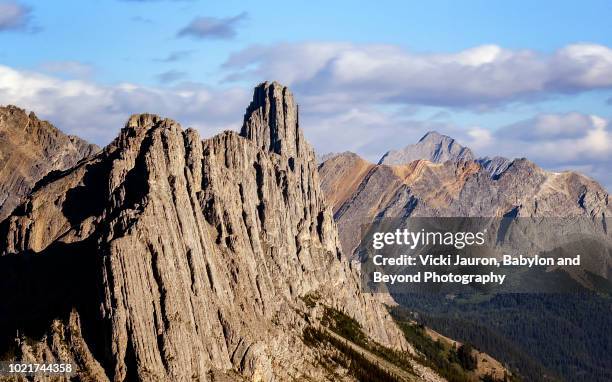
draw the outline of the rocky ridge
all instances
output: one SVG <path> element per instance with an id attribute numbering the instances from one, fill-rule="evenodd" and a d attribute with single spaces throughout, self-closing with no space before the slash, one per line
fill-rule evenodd
<path id="1" fill-rule="evenodd" d="M 48 122 L 39 120 L 34 113 L 28 113 L 24 110 L 14 106 L 0 107 L 0 164 L 0 218 L 1 222 L 23 199 L 40 179 L 52 171 L 62 171 L 74 166 L 77 162 L 94 154 L 99 148 L 77 137 L 64 134 Z"/>
<path id="2" fill-rule="evenodd" d="M 606 232 L 606 220 L 612 213 L 608 192 L 592 179 L 571 171 L 559 173 L 547 172 L 525 158 L 509 161 L 499 157 L 487 160 L 463 160 L 438 163 L 420 159 L 401 165 L 372 164 L 353 153 L 343 153 L 328 160 L 319 166 L 322 182 L 322 188 L 331 204 L 338 224 L 340 239 L 346 253 L 351 254 L 359 242 L 361 226 L 385 217 L 399 218 L 436 216 L 457 217 L 467 216 L 474 217 L 583 217 L 594 222 L 602 230 Z M 602 276 L 607 277 L 612 261 L 608 256 L 601 265 Z"/>
<path id="3" fill-rule="evenodd" d="M 359 291 L 357 273 L 341 251 L 335 224 L 320 187 L 314 153 L 299 129 L 297 107 L 289 90 L 275 82 L 257 86 L 240 134 L 228 131 L 203 141 L 194 129 L 184 130 L 174 121 L 147 114 L 132 116 L 118 137 L 98 154 L 42 182 L 0 226 L 0 285 L 3 294 L 16 297 L 0 302 L 0 335 L 3 345 L 19 332 L 18 351 L 24 359 L 43 361 L 60 360 L 77 364 L 80 380 L 115 381 L 216 380 L 220 378 L 260 380 L 325 379 L 315 351 L 301 342 L 303 328 L 316 324 L 321 314 L 319 308 L 305 305 L 303 296 L 316 295 L 322 302 L 354 318 L 371 338 L 383 345 L 397 349 L 411 350 L 381 303 Z"/>
<path id="4" fill-rule="evenodd" d="M 486 171 L 490 173 L 492 177 L 496 177 L 503 173 L 512 163 L 512 161 L 504 157 L 499 156 L 491 157 L 483 157 L 476 160 Z"/>

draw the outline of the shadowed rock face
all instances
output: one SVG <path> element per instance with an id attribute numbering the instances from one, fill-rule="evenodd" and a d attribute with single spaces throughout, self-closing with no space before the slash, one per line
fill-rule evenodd
<path id="1" fill-rule="evenodd" d="M 402 165 L 407 164 L 415 160 L 423 159 L 436 163 L 442 163 L 450 160 L 454 162 L 463 161 L 470 161 L 475 159 L 474 155 L 470 149 L 460 145 L 452 138 L 433 131 L 426 134 L 415 144 L 409 145 L 402 149 L 389 151 L 379 160 L 378 164 L 395 165 Z"/>
<path id="2" fill-rule="evenodd" d="M 51 172 L 65 170 L 73 166 L 79 161 L 97 152 L 99 148 L 79 138 L 66 135 L 47 122 L 39 120 L 33 113 L 28 114 L 23 110 L 14 106 L 0 107 L 0 222 L 23 200 L 38 181 Z"/>
<path id="3" fill-rule="evenodd" d="M 503 173 L 512 163 L 512 161 L 504 157 L 496 156 L 491 158 L 489 157 L 478 158 L 477 161 L 486 171 L 490 173 L 492 177 L 497 177 Z"/>
<path id="4" fill-rule="evenodd" d="M 526 159 L 517 159 L 510 161 L 500 158 L 484 161 L 450 161 L 439 163 L 423 160 L 417 160 L 404 165 L 374 165 L 351 153 L 343 153 L 328 160 L 319 166 L 323 191 L 332 204 L 342 246 L 349 256 L 358 244 L 362 225 L 368 225 L 374 218 L 399 217 L 447 216 L 452 217 L 470 216 L 563 217 L 587 217 L 597 224 L 606 224 L 604 219 L 612 215 L 608 192 L 596 182 L 582 175 L 573 172 L 553 173 L 545 171 Z M 607 267 L 612 266 L 612 259 L 604 260 L 602 271 L 605 277 Z"/>
<path id="5" fill-rule="evenodd" d="M 312 150 L 306 143 L 299 127 L 297 106 L 289 89 L 279 84 L 275 83 L 264 83 L 255 89 L 253 100 L 247 109 L 240 134 L 256 143 L 260 149 L 293 158 L 300 156 L 311 158 Z"/>
<path id="6" fill-rule="evenodd" d="M 318 317 L 310 314 L 299 297 L 314 291 L 327 303 L 356 318 L 376 341 L 398 348 L 408 347 L 382 305 L 360 292 L 356 275 L 341 252 L 335 224 L 320 187 L 313 150 L 305 141 L 297 125 L 297 110 L 289 90 L 275 82 L 258 85 L 246 115 L 241 134 L 227 131 L 203 142 L 195 130 L 184 130 L 174 121 L 147 114 L 132 116 L 118 137 L 105 150 L 37 188 L 22 206 L 0 225 L 0 269 L 14 276 L 0 282 L 1 295 L 15 295 L 21 299 L 0 302 L 0 334 L 5 344 L 17 330 L 36 339 L 35 344 L 21 343 L 21 352 L 31 359 L 63 359 L 80 365 L 83 379 L 108 380 L 208 380 L 212 372 L 232 370 L 252 380 L 285 380 L 318 373 L 314 353 L 300 341 L 302 329 Z M 55 306 L 52 316 L 33 314 L 47 309 L 38 305 L 26 306 L 20 302 L 32 297 L 52 298 L 46 293 L 67 296 L 63 303 Z M 43 288 L 30 288 L 22 280 L 42 278 L 52 283 L 56 277 L 45 272 L 46 264 L 71 264 L 65 267 L 54 266 L 58 280 L 48 292 Z M 19 319 L 31 317 L 24 325 Z"/>

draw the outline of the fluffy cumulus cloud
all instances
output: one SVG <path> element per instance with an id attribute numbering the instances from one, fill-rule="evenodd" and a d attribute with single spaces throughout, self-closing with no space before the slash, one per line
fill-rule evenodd
<path id="1" fill-rule="evenodd" d="M 206 17 L 198 17 L 194 19 L 185 27 L 178 32 L 178 37 L 189 36 L 201 39 L 233 39 L 237 34 L 237 27 L 249 16 L 245 11 L 235 16 L 226 18 Z"/>
<path id="2" fill-rule="evenodd" d="M 579 91 L 584 89 L 607 88 L 611 87 L 612 83 L 612 51 L 609 47 L 592 44 L 575 44 L 560 49 L 552 58 L 551 64 L 556 70 L 556 77 L 554 83 L 551 83 L 552 88 L 556 87 L 562 91 Z"/>
<path id="3" fill-rule="evenodd" d="M 525 156 L 545 167 L 556 169 L 575 168 L 597 164 L 612 167 L 612 126 L 608 119 L 594 115 L 587 115 L 573 112 L 564 114 L 541 114 L 533 118 L 509 125 L 480 136 L 476 133 L 483 130 L 477 128 L 468 130 L 469 138 L 465 141 L 472 142 L 483 153 L 489 155 L 502 155 L 512 158 Z"/>
<path id="4" fill-rule="evenodd" d="M 240 80 L 241 84 L 213 87 L 181 81 L 182 73 L 164 72 L 158 79 L 167 85 L 158 87 L 133 84 L 102 85 L 85 78 L 68 80 L 53 73 L 56 65 L 47 65 L 47 74 L 18 70 L 0 65 L 0 104 L 13 104 L 30 109 L 65 130 L 100 144 L 110 142 L 131 113 L 151 112 L 174 118 L 186 126 L 197 127 L 206 137 L 225 128 L 238 129 L 252 90 L 242 82 L 256 83 L 262 80 L 277 79 L 291 86 L 300 106 L 300 124 L 319 153 L 352 150 L 375 162 L 386 151 L 414 143 L 427 131 L 435 130 L 454 137 L 483 156 L 527 157 L 549 170 L 575 169 L 592 176 L 612 190 L 612 125 L 609 118 L 578 113 L 542 114 L 493 130 L 488 126 L 459 126 L 452 123 L 454 108 L 501 104 L 544 97 L 549 95 L 612 88 L 610 48 L 591 44 L 571 45 L 547 55 L 529 51 L 507 50 L 491 44 L 451 54 L 414 54 L 394 46 L 327 43 L 305 43 L 249 48 L 231 56 L 224 65 L 229 80 Z M 420 104 L 453 107 L 445 108 L 429 119 L 419 112 Z M 72 65 L 59 65 L 61 69 Z"/>
<path id="5" fill-rule="evenodd" d="M 15 30 L 21 30 L 26 28 L 30 19 L 31 9 L 28 7 L 13 1 L 7 2 L 0 2 L 0 31 Z"/>
<path id="6" fill-rule="evenodd" d="M 609 119 L 594 115 L 588 115 L 574 112 L 562 114 L 539 114 L 532 118 L 507 125 L 495 130 L 482 126 L 460 126 L 452 123 L 435 120 L 419 120 L 393 113 L 383 112 L 374 108 L 356 107 L 336 114 L 304 113 L 301 122 L 305 127 L 308 139 L 313 142 L 319 153 L 350 151 L 356 152 L 373 162 L 377 161 L 383 153 L 391 149 L 397 149 L 416 142 L 428 131 L 437 131 L 457 139 L 459 143 L 469 147 L 479 156 L 503 156 L 510 159 L 526 157 L 545 169 L 552 171 L 576 170 L 598 180 L 607 190 L 612 190 L 612 174 L 609 170 L 612 166 L 612 123 Z"/>
<path id="7" fill-rule="evenodd" d="M 106 144 L 115 136 L 131 114 L 149 112 L 175 119 L 184 126 L 197 128 L 206 136 L 225 129 L 235 129 L 239 128 L 244 110 L 250 98 L 250 91 L 241 88 L 213 89 L 197 84 L 183 84 L 179 86 L 158 88 L 125 83 L 111 86 L 104 86 L 91 81 L 79 80 L 66 80 L 46 74 L 18 70 L 0 65 L 0 105 L 13 104 L 33 111 L 39 116 L 49 120 L 67 133 L 75 134 L 98 144 Z"/>
<path id="8" fill-rule="evenodd" d="M 509 158 L 526 157 L 544 168 L 554 171 L 575 170 L 586 174 L 601 182 L 608 190 L 612 190 L 612 175 L 609 171 L 612 166 L 612 124 L 609 118 L 572 112 L 561 114 L 540 114 L 532 118 L 508 125 L 496 130 L 491 130 L 480 127 L 474 127 L 458 130 L 456 136 L 461 143 L 471 147 L 480 155 L 494 156 L 499 155 Z"/>
<path id="9" fill-rule="evenodd" d="M 544 54 L 529 50 L 512 50 L 493 45 L 484 45 L 458 52 L 445 54 L 413 53 L 394 45 L 306 42 L 249 47 L 232 55 L 224 64 L 228 81 L 252 78 L 274 78 L 289 84 L 301 93 L 320 98 L 325 97 L 334 103 L 341 97 L 352 104 L 368 102 L 418 104 L 442 106 L 488 106 L 546 97 L 551 95 L 612 88 L 612 49 L 606 46 L 591 44 L 575 44 L 564 47 L 550 54 Z"/>

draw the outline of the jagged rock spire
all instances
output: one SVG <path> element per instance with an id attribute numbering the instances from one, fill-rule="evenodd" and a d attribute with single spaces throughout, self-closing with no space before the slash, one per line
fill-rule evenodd
<path id="1" fill-rule="evenodd" d="M 265 82 L 258 85 L 254 90 L 253 99 L 246 111 L 242 128 L 241 135 L 256 142 L 257 146 L 264 150 L 291 157 L 297 157 L 305 154 L 306 149 L 303 137 L 299 127 L 298 108 L 289 89 L 277 82 Z"/>
<path id="2" fill-rule="evenodd" d="M 0 281 L 0 294 L 20 297 L 0 302 L 0 320 L 0 346 L 8 341 L 25 317 L 34 317 L 38 328 L 52 327 L 47 338 L 67 338 L 47 346 L 48 341 L 38 345 L 47 359 L 66 359 L 87 373 L 83 379 L 120 381 L 209 380 L 211 375 L 240 375 L 247 380 L 274 380 L 311 379 L 320 374 L 313 349 L 308 349 L 301 339 L 301 329 L 318 319 L 300 297 L 314 292 L 328 306 L 341 307 L 344 313 L 355 318 L 376 342 L 406 349 L 407 345 L 382 305 L 360 291 L 356 272 L 341 254 L 335 225 L 320 188 L 314 154 L 301 135 L 297 121 L 297 109 L 289 91 L 277 83 L 259 85 L 246 116 L 242 137 L 230 130 L 203 141 L 194 130 L 183 131 L 177 122 L 149 114 L 133 115 L 115 141 L 100 153 L 43 185 L 28 197 L 26 207 L 0 223 Z M 62 296 L 62 302 L 49 318 L 37 316 L 39 308 L 12 304 L 35 299 L 54 301 L 49 296 Z M 15 257 L 37 252 L 35 263 L 15 269 Z M 49 320 L 70 315 L 69 334 Z M 37 289 L 22 280 L 37 280 Z M 95 338 L 81 335 L 96 332 Z"/>

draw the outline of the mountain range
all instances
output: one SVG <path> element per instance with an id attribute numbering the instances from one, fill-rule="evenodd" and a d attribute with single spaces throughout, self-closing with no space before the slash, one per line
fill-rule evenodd
<path id="1" fill-rule="evenodd" d="M 376 219 L 387 217 L 459 217 L 463 216 L 480 217 L 554 217 L 558 218 L 583 217 L 594 220 L 603 226 L 607 217 L 612 216 L 612 207 L 609 203 L 609 194 L 599 183 L 581 174 L 571 171 L 561 173 L 546 171 L 524 157 L 512 160 L 501 157 L 487 158 L 476 158 L 471 150 L 461 145 L 451 138 L 435 132 L 428 132 L 418 143 L 397 151 L 387 152 L 376 165 L 350 152 L 333 155 L 319 165 L 322 188 L 334 212 L 334 217 L 338 224 L 340 238 L 345 252 L 352 253 L 360 239 L 360 227 Z"/>
<path id="2" fill-rule="evenodd" d="M 297 104 L 288 88 L 275 82 L 265 82 L 256 87 L 239 132 L 227 131 L 204 140 L 195 129 L 183 129 L 178 122 L 152 114 L 132 115 L 115 140 L 102 149 L 63 132 L 14 106 L 0 108 L 0 156 L 3 160 L 0 181 L 0 360 L 43 363 L 66 362 L 77 366 L 72 379 L 87 381 L 363 380 L 386 381 L 476 381 L 486 377 L 501 381 L 521 375 L 481 351 L 467 347 L 416 322 L 408 312 L 391 315 L 388 309 L 397 302 L 361 291 L 359 265 L 352 260 L 361 225 L 382 217 L 443 216 L 581 216 L 601 226 L 609 215 L 608 194 L 597 182 L 575 172 L 549 173 L 526 159 L 480 158 L 451 138 L 432 131 L 415 144 L 386 154 L 375 165 L 350 152 L 328 156 L 319 164 L 300 127 Z M 600 277 L 610 277 L 610 257 L 599 259 Z M 475 369 L 470 368 L 471 357 L 484 361 Z"/>
<path id="3" fill-rule="evenodd" d="M 0 225 L 0 347 L 0 354 L 25 362 L 70 362 L 78 367 L 77 379 L 101 381 L 156 380 L 278 380 L 299 379 L 330 380 L 330 370 L 349 370 L 351 357 L 361 359 L 359 373 L 390 373 L 391 367 L 378 367 L 393 354 L 400 354 L 409 369 L 401 380 L 442 380 L 433 370 L 409 357 L 414 351 L 379 300 L 360 291 L 358 273 L 341 251 L 335 224 L 320 187 L 314 153 L 298 125 L 297 108 L 290 90 L 277 83 L 264 83 L 256 88 L 240 133 L 228 131 L 204 140 L 192 129 L 183 130 L 177 122 L 149 114 L 133 115 L 112 143 L 63 171 L 52 171 L 38 181 L 26 198 Z M 343 322 L 348 322 L 355 337 L 351 349 L 337 341 Z"/>
<path id="4" fill-rule="evenodd" d="M 322 188 L 333 210 L 344 252 L 356 260 L 361 258 L 359 247 L 364 228 L 392 222 L 392 227 L 407 227 L 420 217 L 435 217 L 439 223 L 446 217 L 485 217 L 481 221 L 511 222 L 528 229 L 516 231 L 519 236 L 505 235 L 516 253 L 549 252 L 581 254 L 581 272 L 551 270 L 538 275 L 526 276 L 517 283 L 522 288 L 536 288 L 546 279 L 563 280 L 563 288 L 573 284 L 578 293 L 560 293 L 553 288 L 549 293 L 455 294 L 448 295 L 392 293 L 394 300 L 400 304 L 399 313 L 456 339 L 470 343 L 500 360 L 529 381 L 565 380 L 570 381 L 606 381 L 612 379 L 612 362 L 606 354 L 612 344 L 610 311 L 612 307 L 610 299 L 612 268 L 612 241 L 608 227 L 612 210 L 609 193 L 597 182 L 577 172 L 549 172 L 524 158 L 510 160 L 502 157 L 480 158 L 451 138 L 435 133 L 428 133 L 416 144 L 384 156 L 376 165 L 350 152 L 330 156 L 319 165 Z M 586 232 L 588 238 L 602 244 L 592 245 L 590 241 L 573 241 L 577 232 Z"/>

